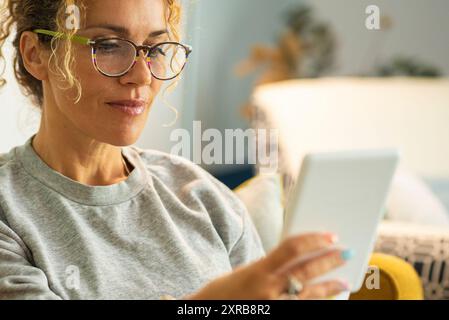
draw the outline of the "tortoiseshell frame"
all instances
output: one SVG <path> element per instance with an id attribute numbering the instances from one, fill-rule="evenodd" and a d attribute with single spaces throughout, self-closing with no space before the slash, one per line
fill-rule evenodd
<path id="1" fill-rule="evenodd" d="M 139 46 L 129 40 L 117 37 L 104 38 L 94 41 L 88 38 L 76 35 L 70 37 L 71 40 L 83 45 L 87 45 L 91 46 L 92 50 L 92 61 L 95 69 L 100 73 L 105 76 L 114 78 L 123 76 L 133 68 L 136 63 L 139 56 L 139 50 L 147 50 L 146 62 L 153 76 L 158 80 L 167 81 L 171 80 L 175 78 L 184 70 L 186 64 L 185 62 L 182 68 L 178 74 L 168 79 L 160 78 L 155 75 L 151 69 L 151 59 L 149 56 L 152 51 L 156 47 L 165 44 L 176 44 L 184 48 L 186 55 L 186 62 L 193 50 L 191 46 L 172 41 L 157 43 L 156 45 L 152 46 L 145 45 Z M 129 43 L 134 47 L 136 52 L 136 56 L 134 61 L 127 70 L 120 74 L 116 75 L 112 75 L 105 73 L 99 69 L 97 64 L 96 53 L 98 45 L 102 42 L 108 40 L 120 40 L 125 41 Z M 43 29 L 35 29 L 34 32 L 36 33 L 54 37 L 65 37 L 66 35 L 62 33 Z"/>

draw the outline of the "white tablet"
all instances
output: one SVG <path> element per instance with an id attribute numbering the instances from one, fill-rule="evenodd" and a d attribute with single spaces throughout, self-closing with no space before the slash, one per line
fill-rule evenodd
<path id="1" fill-rule="evenodd" d="M 383 216 L 386 200 L 399 159 L 398 150 L 364 150 L 362 151 L 351 151 L 310 154 L 305 157 L 296 183 L 288 199 L 285 215 L 283 238 L 294 235 L 311 232 L 332 232 L 338 235 L 340 246 L 354 250 L 354 256 L 343 266 L 313 281 L 313 283 L 337 278 L 347 280 L 353 293 L 361 289 L 375 242 L 378 226 Z"/>

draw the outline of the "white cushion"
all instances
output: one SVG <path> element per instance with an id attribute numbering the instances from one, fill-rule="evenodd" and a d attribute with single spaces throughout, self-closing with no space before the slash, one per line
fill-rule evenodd
<path id="1" fill-rule="evenodd" d="M 394 179 L 387 203 L 387 212 L 386 216 L 387 220 L 421 224 L 443 226 L 449 226 L 449 215 L 441 201 L 436 197 L 428 186 L 420 179 L 416 176 L 404 170 L 399 170 Z"/>
<path id="2" fill-rule="evenodd" d="M 235 190 L 236 195 L 240 198 L 245 205 L 261 238 L 265 251 L 267 252 L 273 249 L 279 242 L 282 230 L 284 210 L 282 204 L 282 183 L 280 175 L 276 173 L 260 174 L 246 182 L 246 183 Z"/>

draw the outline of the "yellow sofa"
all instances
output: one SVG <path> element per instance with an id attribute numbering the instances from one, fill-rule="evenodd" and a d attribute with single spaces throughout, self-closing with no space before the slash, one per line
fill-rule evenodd
<path id="1" fill-rule="evenodd" d="M 380 276 L 380 284 L 379 289 L 370 289 L 365 285 L 357 292 L 350 295 L 350 300 L 423 300 L 423 289 L 421 280 L 412 265 L 411 265 L 404 260 L 394 256 L 378 253 L 373 253 L 370 261 L 370 265 L 378 268 Z"/>

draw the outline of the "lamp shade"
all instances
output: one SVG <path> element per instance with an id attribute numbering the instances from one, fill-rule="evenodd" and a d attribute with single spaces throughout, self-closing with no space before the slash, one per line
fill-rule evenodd
<path id="1" fill-rule="evenodd" d="M 294 172 L 298 170 L 302 159 L 305 153 L 315 151 L 331 151 L 357 149 L 386 148 L 399 148 L 402 156 L 402 165 L 420 175 L 428 177 L 449 177 L 449 79 L 405 78 L 320 78 L 322 79 L 294 80 L 258 86 L 253 94 L 252 101 L 258 112 L 262 112 L 269 126 L 279 130 L 279 144 L 283 154 L 283 165 Z"/>

